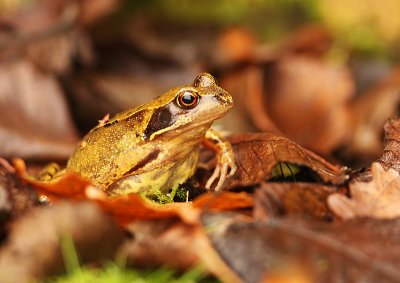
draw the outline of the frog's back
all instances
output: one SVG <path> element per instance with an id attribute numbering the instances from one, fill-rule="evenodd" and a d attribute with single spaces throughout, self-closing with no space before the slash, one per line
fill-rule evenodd
<path id="1" fill-rule="evenodd" d="M 148 124 L 144 120 L 149 118 L 146 114 L 147 109 L 139 109 L 136 111 L 127 111 L 124 119 L 118 119 L 123 113 L 117 116 L 103 125 L 100 125 L 91 130 L 83 139 L 69 160 L 66 168 L 79 173 L 83 176 L 90 179 L 101 185 L 106 185 L 114 180 L 113 176 L 117 177 L 133 163 L 138 162 L 134 159 L 142 158 L 136 154 L 132 156 L 132 152 L 137 152 L 144 140 L 143 135 L 143 125 Z M 130 156 L 129 160 L 124 161 L 120 156 Z"/>

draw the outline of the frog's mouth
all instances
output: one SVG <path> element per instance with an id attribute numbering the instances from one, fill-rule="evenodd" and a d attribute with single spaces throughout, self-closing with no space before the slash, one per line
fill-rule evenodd
<path id="1" fill-rule="evenodd" d="M 179 125 L 174 125 L 177 127 L 171 127 L 171 132 L 173 131 L 177 133 L 178 134 L 182 132 L 190 131 L 197 128 L 201 127 L 210 128 L 214 121 L 215 121 L 223 117 L 227 114 L 228 111 L 222 111 L 218 114 L 216 116 L 214 112 L 210 117 L 206 118 L 204 115 L 201 119 L 197 117 L 198 118 L 194 117 L 192 121 L 184 123 L 185 124 Z"/>
<path id="2" fill-rule="evenodd" d="M 203 119 L 198 119 L 194 118 L 192 121 L 188 122 L 187 120 L 179 126 L 179 122 L 163 130 L 158 132 L 157 134 L 150 138 L 151 139 L 158 137 L 163 137 L 174 138 L 183 134 L 188 133 L 193 133 L 193 138 L 197 135 L 195 130 L 200 130 L 203 134 L 210 128 L 214 121 L 226 115 L 227 111 L 222 112 L 217 115 L 213 115 L 206 119 L 202 118 Z"/>

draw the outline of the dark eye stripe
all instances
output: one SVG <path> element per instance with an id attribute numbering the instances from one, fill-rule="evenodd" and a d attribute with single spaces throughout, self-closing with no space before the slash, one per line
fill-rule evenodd
<path id="1" fill-rule="evenodd" d="M 170 126 L 174 123 L 175 119 L 173 119 L 173 115 L 170 111 L 169 107 L 164 107 L 157 109 L 153 114 L 144 132 L 144 135 L 147 140 L 152 134 Z"/>

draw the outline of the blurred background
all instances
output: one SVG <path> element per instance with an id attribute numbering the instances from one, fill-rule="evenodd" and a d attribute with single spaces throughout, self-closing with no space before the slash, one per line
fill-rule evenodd
<path id="1" fill-rule="evenodd" d="M 80 137 L 108 113 L 113 114 L 142 104 L 178 85 L 191 83 L 199 72 L 207 71 L 216 76 L 221 86 L 230 92 L 234 98 L 235 106 L 227 117 L 218 122 L 220 128 L 231 133 L 255 131 L 268 131 L 283 135 L 329 159 L 353 166 L 363 166 L 380 156 L 382 151 L 383 124 L 388 117 L 396 116 L 400 108 L 400 72 L 397 66 L 400 59 L 400 0 L 282 0 L 278 1 L 268 0 L 137 0 L 0 0 L 0 155 L 8 158 L 16 156 L 29 160 L 64 160 L 68 158 Z"/>

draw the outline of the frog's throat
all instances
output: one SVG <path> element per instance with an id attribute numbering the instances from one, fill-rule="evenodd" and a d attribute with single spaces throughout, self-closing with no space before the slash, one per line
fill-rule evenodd
<path id="1" fill-rule="evenodd" d="M 155 190 L 158 190 L 165 193 L 172 189 L 176 188 L 194 174 L 196 169 L 199 157 L 199 151 L 195 150 L 185 159 L 179 162 L 171 164 L 168 166 L 157 167 L 152 170 L 138 174 L 133 173 L 125 176 L 105 188 L 106 192 L 111 195 L 123 195 L 133 193 L 144 193 L 148 192 L 150 193 Z"/>

